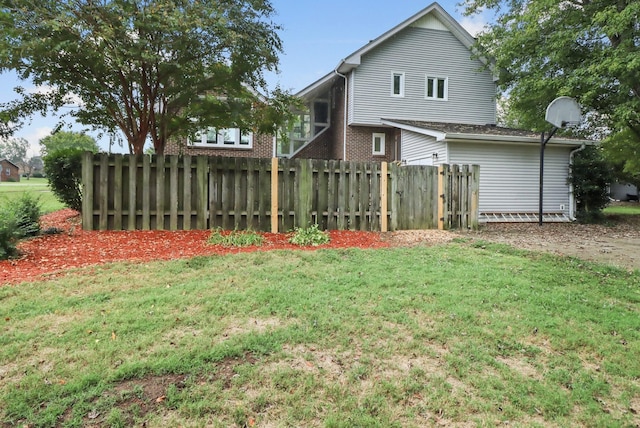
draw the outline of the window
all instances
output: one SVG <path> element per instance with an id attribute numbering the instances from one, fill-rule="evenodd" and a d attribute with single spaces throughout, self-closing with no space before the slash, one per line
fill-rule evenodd
<path id="1" fill-rule="evenodd" d="M 228 148 L 241 148 L 248 149 L 252 148 L 253 138 L 253 133 L 237 128 L 229 128 L 217 129 L 210 127 L 207 130 L 196 133 L 190 141 L 190 145 L 205 147 Z"/>
<path id="2" fill-rule="evenodd" d="M 425 97 L 428 99 L 432 99 L 447 100 L 448 96 L 448 78 L 428 76 L 426 78 L 426 92 Z"/>
<path id="3" fill-rule="evenodd" d="M 372 151 L 373 155 L 385 155 L 385 134 L 383 133 L 373 133 L 372 143 L 373 147 Z"/>
<path id="4" fill-rule="evenodd" d="M 293 154 L 310 141 L 329 128 L 331 114 L 329 98 L 320 98 L 314 100 L 308 106 L 309 111 L 299 113 L 294 117 L 288 141 L 281 141 L 279 137 L 277 145 L 277 155 L 287 157 Z"/>
<path id="5" fill-rule="evenodd" d="M 391 96 L 396 97 L 404 97 L 405 75 L 404 73 L 396 73 L 392 73 L 391 90 Z"/>

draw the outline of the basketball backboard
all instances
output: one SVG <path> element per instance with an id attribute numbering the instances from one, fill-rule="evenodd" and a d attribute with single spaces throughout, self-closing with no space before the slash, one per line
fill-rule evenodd
<path id="1" fill-rule="evenodd" d="M 558 128 L 574 127 L 579 125 L 582 119 L 580 107 L 576 100 L 570 97 L 565 96 L 561 96 L 552 101 L 548 106 L 546 110 L 545 120 Z"/>

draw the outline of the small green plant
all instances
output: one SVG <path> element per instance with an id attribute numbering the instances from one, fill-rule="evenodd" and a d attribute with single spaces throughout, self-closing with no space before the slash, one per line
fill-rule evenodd
<path id="1" fill-rule="evenodd" d="M 296 245 L 305 246 L 317 246 L 329 243 L 330 239 L 328 233 L 324 231 L 319 230 L 319 224 L 314 224 L 306 228 L 295 228 L 293 235 L 290 237 L 289 242 Z"/>
<path id="2" fill-rule="evenodd" d="M 230 232 L 225 232 L 219 228 L 213 230 L 208 240 L 208 244 L 221 245 L 225 247 L 235 247 L 258 246 L 263 245 L 264 237 L 260 234 L 251 230 L 234 230 Z"/>
<path id="3" fill-rule="evenodd" d="M 40 225 L 41 207 L 40 198 L 29 193 L 23 193 L 20 197 L 14 200 L 10 205 L 10 209 L 13 211 L 16 222 L 17 232 L 20 237 L 29 237 L 39 235 L 41 230 Z"/>

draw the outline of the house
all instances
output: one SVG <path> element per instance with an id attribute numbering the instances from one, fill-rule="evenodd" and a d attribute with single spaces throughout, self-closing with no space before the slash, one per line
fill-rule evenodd
<path id="1" fill-rule="evenodd" d="M 481 221 L 538 221 L 540 134 L 495 126 L 497 82 L 485 58 L 476 58 L 473 49 L 476 40 L 438 4 L 434 3 L 346 57 L 328 74 L 300 91 L 297 95 L 306 100 L 308 111 L 302 112 L 289 141 L 278 143 L 277 156 L 368 161 L 397 161 L 407 165 L 480 164 L 479 210 Z M 574 153 L 589 142 L 553 137 L 546 146 L 543 213 L 546 221 L 567 221 L 574 218 L 575 201 L 567 180 L 570 163 Z"/>
<path id="2" fill-rule="evenodd" d="M 433 3 L 341 60 L 329 73 L 296 94 L 306 102 L 307 110 L 299 113 L 289 138 L 276 141 L 267 137 L 249 135 L 226 140 L 213 132 L 188 146 L 187 153 L 216 155 L 331 159 L 398 162 L 408 165 L 480 164 L 479 208 L 481 221 L 538 221 L 540 135 L 496 126 L 497 79 L 487 61 L 474 55 L 475 39 L 438 4 Z M 544 216 L 547 221 L 567 221 L 573 219 L 575 203 L 567 178 L 572 155 L 589 142 L 553 137 L 547 144 L 545 153 Z M 254 142 L 259 138 L 263 139 L 261 145 Z"/>
<path id="3" fill-rule="evenodd" d="M 610 197 L 615 200 L 620 201 L 637 201 L 639 193 L 637 186 L 630 183 L 625 183 L 617 182 L 610 185 Z"/>
<path id="4" fill-rule="evenodd" d="M 0 182 L 19 182 L 20 180 L 19 167 L 12 162 L 7 159 L 2 159 L 0 162 L 1 173 L 0 174 Z"/>

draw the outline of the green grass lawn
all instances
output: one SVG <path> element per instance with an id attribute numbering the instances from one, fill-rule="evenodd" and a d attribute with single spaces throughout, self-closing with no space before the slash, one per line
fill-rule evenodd
<path id="1" fill-rule="evenodd" d="M 640 419 L 640 273 L 486 243 L 458 242 L 444 246 L 369 250 L 280 251 L 251 253 L 142 264 L 116 264 L 77 271 L 51 281 L 0 288 L 0 403 L 0 424 L 7 426 L 221 426 L 423 427 L 436 425 L 493 426 L 636 426 Z"/>
<path id="2" fill-rule="evenodd" d="M 49 213 L 64 208 L 64 206 L 53 194 L 49 188 L 47 178 L 31 178 L 28 180 L 25 178 L 21 178 L 21 181 L 13 183 L 7 182 L 0 183 L 0 202 L 13 200 L 18 198 L 24 193 L 29 193 L 39 198 L 40 199 L 43 213 Z"/>
<path id="3" fill-rule="evenodd" d="M 634 215 L 640 215 L 640 203 L 628 203 L 630 204 L 618 205 L 614 205 L 606 207 L 603 211 L 606 214 Z"/>

